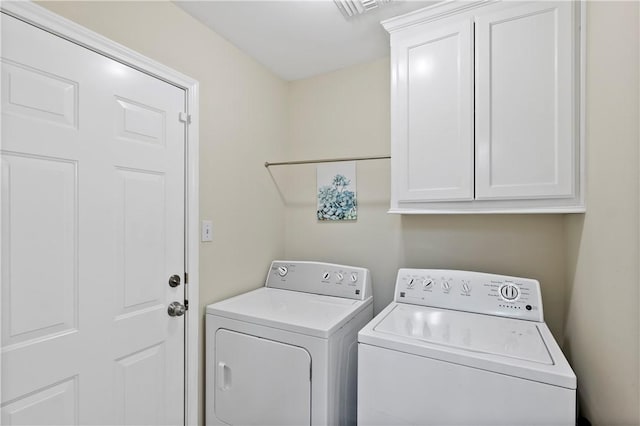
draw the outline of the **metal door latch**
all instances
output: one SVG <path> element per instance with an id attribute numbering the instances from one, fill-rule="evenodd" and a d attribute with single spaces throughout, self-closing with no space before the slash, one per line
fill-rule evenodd
<path id="1" fill-rule="evenodd" d="M 168 307 L 168 312 L 169 316 L 176 317 L 178 317 L 184 315 L 186 308 L 184 305 L 176 301 L 173 301 Z"/>

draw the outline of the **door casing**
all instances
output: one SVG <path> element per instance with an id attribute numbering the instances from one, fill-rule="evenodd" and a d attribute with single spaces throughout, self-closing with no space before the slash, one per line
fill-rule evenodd
<path id="1" fill-rule="evenodd" d="M 198 374 L 200 358 L 198 345 L 199 339 L 199 181 L 199 113 L 198 108 L 199 82 L 191 78 L 83 27 L 34 3 L 28 2 L 3 2 L 0 9 L 2 12 L 126 65 L 185 90 L 187 112 L 191 123 L 186 127 L 185 202 L 185 261 L 188 283 L 185 287 L 186 298 L 189 302 L 190 308 L 185 317 L 186 324 L 185 339 L 185 425 L 198 425 L 198 405 L 199 393 Z"/>

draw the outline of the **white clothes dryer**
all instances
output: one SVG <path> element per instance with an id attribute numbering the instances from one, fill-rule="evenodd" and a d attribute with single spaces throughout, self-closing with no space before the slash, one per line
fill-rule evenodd
<path id="1" fill-rule="evenodd" d="M 270 267 L 264 287 L 208 306 L 206 312 L 206 425 L 356 425 L 357 398 L 357 333 L 373 316 L 370 275 L 368 269 L 318 262 L 274 261 Z"/>
<path id="2" fill-rule="evenodd" d="M 417 269 L 399 269 L 396 281 L 394 301 L 359 332 L 358 401 L 358 425 L 510 425 L 554 425 L 575 426 L 576 377 L 543 320 L 543 310 L 539 284 L 536 280 L 464 271 Z"/>

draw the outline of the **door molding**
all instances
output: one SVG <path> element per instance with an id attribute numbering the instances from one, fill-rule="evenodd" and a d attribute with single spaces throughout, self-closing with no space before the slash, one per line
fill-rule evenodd
<path id="1" fill-rule="evenodd" d="M 188 284 L 185 288 L 185 294 L 191 308 L 185 316 L 185 425 L 198 425 L 198 375 L 200 357 L 199 348 L 199 225 L 199 109 L 199 82 L 187 76 L 56 14 L 30 1 L 23 2 L 2 2 L 0 11 L 88 49 L 185 90 L 187 112 L 190 116 L 190 124 L 186 127 L 185 218 L 185 263 L 188 276 Z"/>

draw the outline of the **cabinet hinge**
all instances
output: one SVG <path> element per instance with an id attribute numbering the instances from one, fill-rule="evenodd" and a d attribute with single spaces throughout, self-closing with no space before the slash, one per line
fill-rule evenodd
<path id="1" fill-rule="evenodd" d="M 185 299 L 184 302 L 185 311 L 186 310 L 190 309 L 189 308 L 189 301 Z"/>
<path id="2" fill-rule="evenodd" d="M 179 121 L 184 123 L 189 124 L 191 123 L 191 115 L 186 113 L 187 112 L 180 112 L 179 115 Z"/>

